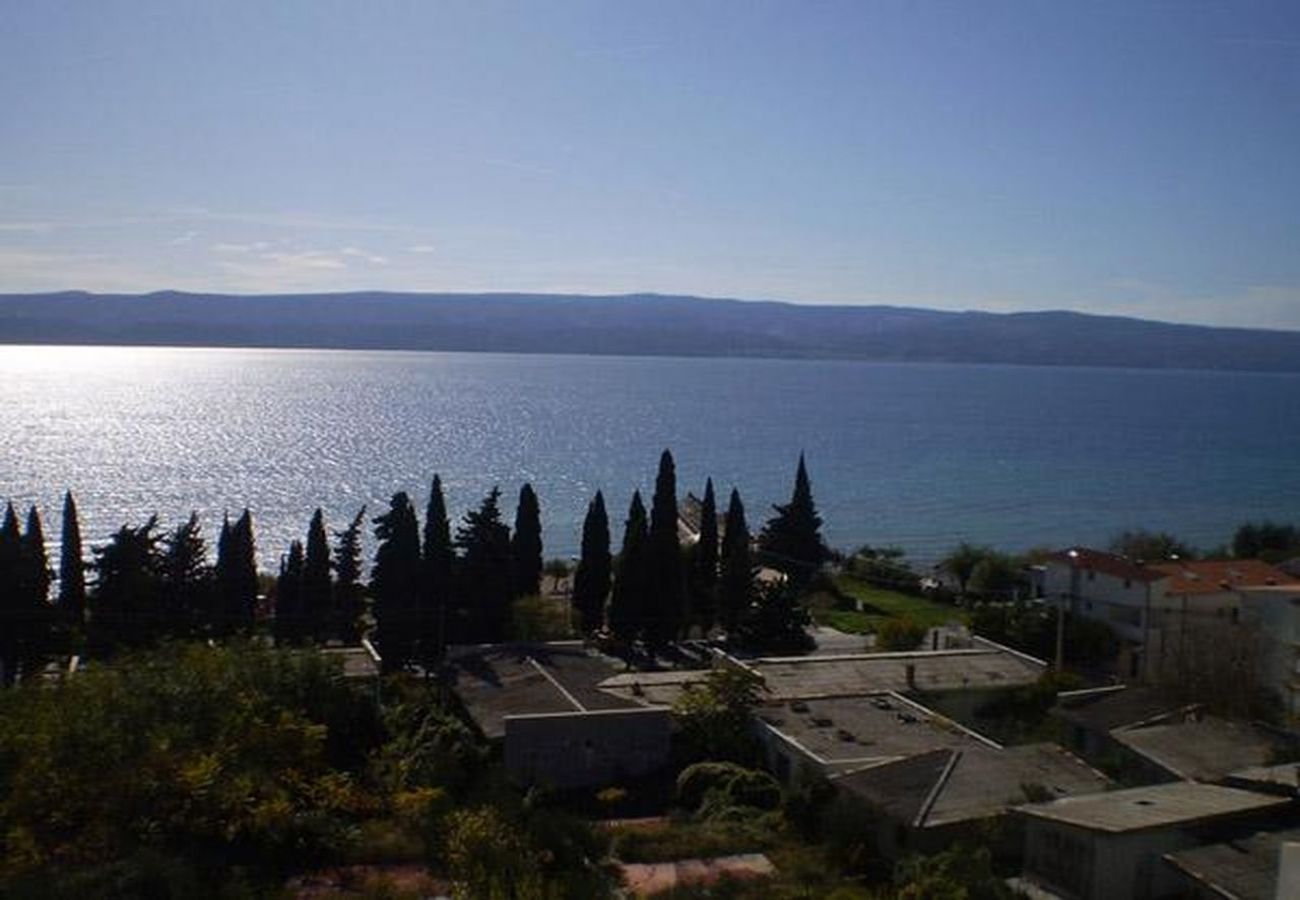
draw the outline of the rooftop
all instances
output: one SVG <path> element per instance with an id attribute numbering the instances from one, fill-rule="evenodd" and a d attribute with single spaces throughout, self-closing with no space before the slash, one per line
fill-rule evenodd
<path id="1" fill-rule="evenodd" d="M 845 771 L 866 765 L 890 762 L 940 749 L 959 749 L 992 744 L 949 721 L 895 693 L 885 692 L 866 696 L 803 701 L 799 700 L 769 703 L 757 711 L 758 718 L 780 736 L 794 744 L 830 771 Z"/>
<path id="2" fill-rule="evenodd" d="M 1045 667 L 1027 657 L 996 649 L 980 649 L 757 659 L 748 662 L 764 679 L 771 696 L 776 699 L 806 699 L 820 697 L 852 696 L 884 691 L 936 691 L 978 688 L 1006 688 L 1032 684 L 1041 676 Z M 909 682 L 909 667 L 913 675 Z"/>
<path id="3" fill-rule="evenodd" d="M 897 761 L 855 770 L 835 779 L 835 783 L 895 818 L 910 822 L 913 827 L 929 827 L 994 816 L 1023 804 L 1040 790 L 1059 798 L 1093 794 L 1106 790 L 1109 780 L 1067 752 L 1049 743 L 996 749 L 975 742 L 967 747 L 933 750 Z"/>
<path id="4" fill-rule="evenodd" d="M 1150 564 L 1150 568 L 1170 578 L 1165 588 L 1166 594 L 1181 595 L 1210 594 L 1245 588 L 1271 586 L 1290 585 L 1300 592 L 1300 583 L 1279 569 L 1260 560 L 1180 560 Z"/>
<path id="5" fill-rule="evenodd" d="M 504 717 L 512 715 L 634 708 L 643 705 L 632 699 L 602 690 L 599 683 L 619 670 L 616 662 L 587 651 L 580 643 L 518 644 L 462 649 L 451 654 L 453 689 L 476 724 L 487 738 L 504 737 Z"/>
<path id="6" fill-rule="evenodd" d="M 1156 571 L 1151 567 L 1116 554 L 1082 547 L 1075 547 L 1049 554 L 1046 559 L 1078 567 L 1084 570 L 1092 570 L 1117 578 L 1145 582 L 1154 582 L 1166 577 L 1164 573 Z"/>
<path id="7" fill-rule="evenodd" d="M 1156 828 L 1186 826 L 1234 816 L 1280 809 L 1291 803 L 1288 799 L 1232 788 L 1194 782 L 1176 782 L 1078 797 L 1068 797 L 1047 803 L 1024 806 L 1020 810 L 1025 815 L 1107 833 L 1123 833 Z"/>
<path id="8" fill-rule="evenodd" d="M 1074 693 L 1060 696 L 1052 712 L 1057 718 L 1093 731 L 1108 732 L 1114 729 L 1136 724 L 1158 716 L 1173 713 L 1185 705 L 1167 694 L 1152 687 L 1131 686 L 1122 688 Z"/>
<path id="9" fill-rule="evenodd" d="M 1258 833 L 1243 839 L 1188 849 L 1169 854 L 1164 857 L 1169 863 L 1193 879 L 1217 891 L 1219 895 L 1247 900 L 1272 900 L 1276 897 L 1280 847 L 1283 843 L 1300 841 L 1300 828 Z"/>
<path id="10" fill-rule="evenodd" d="M 1265 765 L 1277 759 L 1286 749 L 1286 742 L 1272 731 L 1249 723 L 1230 721 L 1210 716 L 1205 716 L 1113 730 L 1112 738 L 1180 778 L 1198 780 L 1219 780 L 1238 770 Z"/>

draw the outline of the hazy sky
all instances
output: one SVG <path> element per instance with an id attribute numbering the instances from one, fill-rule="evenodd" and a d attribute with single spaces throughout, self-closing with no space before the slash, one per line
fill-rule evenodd
<path id="1" fill-rule="evenodd" d="M 1300 2 L 886 2 L 882 0 L 517 2 L 235 2 L 6 0 L 0 8 L 0 292 L 55 289 L 276 291 L 362 289 L 668 292 L 816 302 L 882 303 L 996 310 L 1066 308 L 1188 321 L 1300 328 Z"/>

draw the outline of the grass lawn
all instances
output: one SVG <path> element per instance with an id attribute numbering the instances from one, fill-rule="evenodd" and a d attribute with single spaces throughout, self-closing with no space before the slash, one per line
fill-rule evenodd
<path id="1" fill-rule="evenodd" d="M 836 585 L 843 594 L 862 601 L 864 611 L 829 609 L 815 609 L 813 614 L 818 623 L 851 633 L 867 633 L 873 631 L 883 621 L 890 618 L 907 618 L 927 628 L 941 625 L 954 620 L 968 623 L 968 616 L 965 610 L 918 597 L 876 587 L 849 575 L 841 575 L 836 580 Z"/>

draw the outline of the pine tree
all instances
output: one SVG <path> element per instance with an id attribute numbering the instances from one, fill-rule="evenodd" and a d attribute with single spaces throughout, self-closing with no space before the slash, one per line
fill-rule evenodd
<path id="1" fill-rule="evenodd" d="M 112 536 L 107 544 L 94 550 L 95 558 L 92 568 L 95 574 L 94 590 L 90 598 L 88 611 L 90 643 L 93 650 L 102 654 L 123 646 L 138 646 L 152 642 L 158 637 L 165 623 L 161 602 L 163 559 L 160 549 L 161 537 L 156 533 L 157 517 L 153 516 L 143 525 L 136 528 L 124 525 Z"/>
<path id="2" fill-rule="evenodd" d="M 195 634 L 202 629 L 211 601 L 212 573 L 208 566 L 206 545 L 203 539 L 197 513 L 192 513 L 188 520 L 176 528 L 164 541 L 161 565 L 161 589 L 162 599 L 160 613 L 163 617 L 162 628 L 165 633 L 179 637 Z"/>
<path id="3" fill-rule="evenodd" d="M 332 607 L 330 612 L 327 638 L 337 639 L 349 646 L 357 644 L 361 636 L 361 619 L 365 610 L 365 590 L 361 583 L 362 571 L 362 553 L 361 538 L 366 510 L 364 505 L 345 530 L 334 533 L 337 540 L 334 551 L 333 566 L 336 576 Z"/>
<path id="4" fill-rule="evenodd" d="M 583 525 L 580 561 L 574 576 L 572 603 L 579 616 L 581 631 L 589 636 L 600 630 L 604 622 L 605 605 L 610 589 L 612 566 L 608 517 L 602 493 L 598 490 L 589 505 Z"/>
<path id="5" fill-rule="evenodd" d="M 648 531 L 646 511 L 638 490 L 632 498 L 626 523 L 621 551 L 617 562 L 615 578 L 608 613 L 608 624 L 614 639 L 628 647 L 642 634 L 650 584 L 649 576 Z"/>
<path id="6" fill-rule="evenodd" d="M 750 536 L 746 520 L 744 507 L 738 490 L 733 489 L 724 526 L 718 587 L 718 611 L 721 624 L 729 633 L 733 633 L 747 613 L 754 597 L 755 570 L 750 549 Z"/>
<path id="7" fill-rule="evenodd" d="M 495 642 L 504 639 L 509 630 L 512 595 L 509 529 L 500 520 L 499 489 L 494 487 L 477 510 L 468 512 L 456 534 L 456 546 L 461 552 L 461 569 L 458 579 L 457 597 L 461 604 L 468 639 L 475 642 Z"/>
<path id="8" fill-rule="evenodd" d="M 394 671 L 406 667 L 413 659 L 416 641 L 415 628 L 421 589 L 421 568 L 419 526 L 413 505 L 405 492 L 398 492 L 391 498 L 389 512 L 373 520 L 378 546 L 371 578 L 371 587 L 374 603 L 376 645 L 386 670 Z"/>
<path id="9" fill-rule="evenodd" d="M 216 569 L 217 589 L 215 631 L 221 635 L 250 630 L 254 624 L 258 590 L 254 539 L 251 512 L 246 508 L 238 520 L 232 525 L 225 520 L 218 545 L 218 556 Z"/>
<path id="10" fill-rule="evenodd" d="M 309 526 L 302 576 L 301 595 L 301 611 L 303 618 L 302 638 L 324 642 L 330 630 L 330 617 L 333 604 L 330 551 L 322 509 L 316 508 Z"/>
<path id="11" fill-rule="evenodd" d="M 67 491 L 64 499 L 60 557 L 58 602 L 63 618 L 75 628 L 84 628 L 86 601 L 85 568 L 77 508 L 72 493 Z"/>
<path id="12" fill-rule="evenodd" d="M 675 467 L 671 452 L 666 449 L 661 456 L 651 510 L 647 546 L 649 587 L 648 592 L 649 605 L 644 614 L 644 638 L 652 652 L 662 648 L 681 635 L 684 630 L 686 611 L 685 585 L 679 539 Z"/>
<path id="13" fill-rule="evenodd" d="M 0 684 L 8 686 L 14 683 L 18 672 L 20 652 L 26 630 L 21 589 L 22 541 L 18 519 L 11 502 L 6 507 L 0 530 Z"/>
<path id="14" fill-rule="evenodd" d="M 434 474 L 426 514 L 422 557 L 423 573 L 422 614 L 420 632 L 420 658 L 426 670 L 443 658 L 448 637 L 448 618 L 452 600 L 455 554 L 442 484 L 439 476 Z"/>
<path id="15" fill-rule="evenodd" d="M 301 643 L 308 633 L 309 624 L 306 612 L 305 571 L 304 545 L 295 539 L 291 544 L 288 554 L 282 558 L 276 584 L 273 630 L 277 646 L 287 646 Z"/>
<path id="16" fill-rule="evenodd" d="M 716 599 L 719 559 L 719 539 L 715 492 L 711 478 L 706 481 L 705 493 L 701 504 L 701 516 L 698 540 L 692 549 L 691 558 L 691 606 L 692 618 L 706 633 L 716 622 Z"/>
<path id="17" fill-rule="evenodd" d="M 531 484 L 525 483 L 521 489 L 518 500 L 511 546 L 514 597 L 535 596 L 540 595 L 543 566 L 543 551 L 539 505 L 537 496 Z"/>
<path id="18" fill-rule="evenodd" d="M 800 454 L 792 497 L 788 504 L 773 506 L 776 513 L 765 525 L 759 539 L 760 551 L 768 565 L 786 574 L 793 589 L 799 593 L 830 555 L 820 533 L 821 519 L 816 510 L 803 454 Z"/>

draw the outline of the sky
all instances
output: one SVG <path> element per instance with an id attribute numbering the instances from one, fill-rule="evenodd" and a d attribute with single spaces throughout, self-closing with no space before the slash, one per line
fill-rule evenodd
<path id="1" fill-rule="evenodd" d="M 857 0 L 406 2 L 111 0 L 5 0 L 0 9 L 0 292 L 181 290 L 243 293 L 354 290 L 641 292 L 999 311 L 1063 308 L 1177 321 L 1300 329 L 1300 2 L 1044 2 Z"/>

